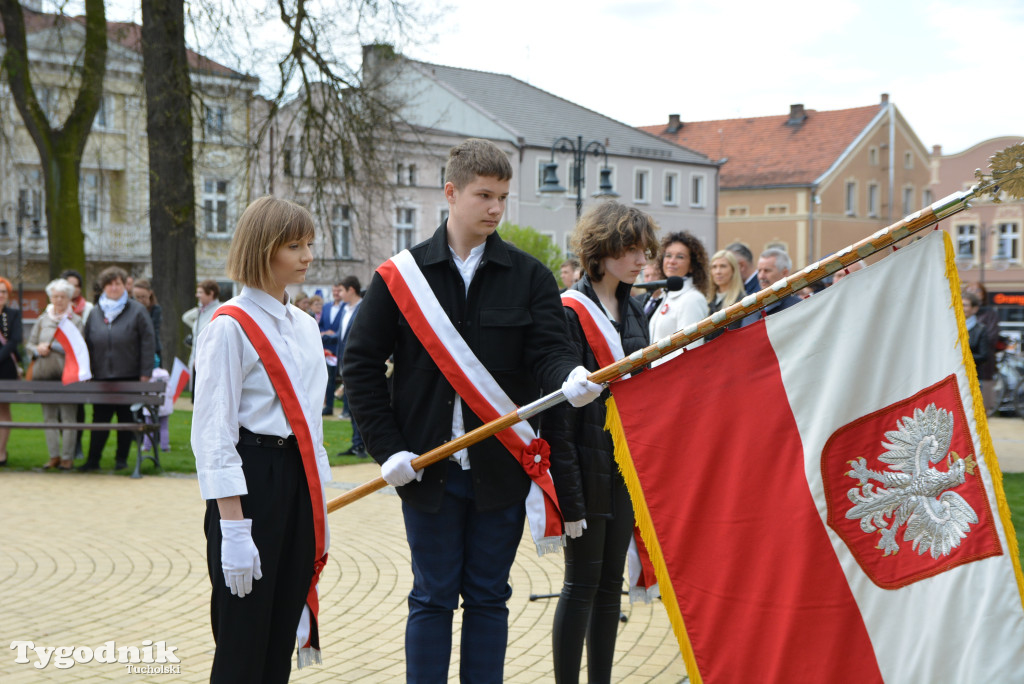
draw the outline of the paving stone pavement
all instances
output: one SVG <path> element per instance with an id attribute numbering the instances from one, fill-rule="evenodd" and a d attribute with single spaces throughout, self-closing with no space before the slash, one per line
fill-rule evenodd
<path id="1" fill-rule="evenodd" d="M 150 476 L 137 480 L 106 474 L 0 472 L 0 683 L 9 684 L 44 682 L 158 682 L 179 684 L 208 681 L 213 648 L 209 625 L 209 584 L 202 527 L 204 509 L 194 477 Z M 404 680 L 403 634 L 411 576 L 398 496 L 388 487 L 330 515 L 333 548 L 320 584 L 324 665 L 292 672 L 292 682 L 399 682 Z M 555 600 L 528 601 L 530 594 L 552 593 L 561 589 L 561 555 L 538 557 L 527 533 L 512 571 L 513 596 L 509 603 L 510 631 L 505 676 L 507 682 L 552 682 L 550 636 Z M 661 603 L 629 605 L 624 597 L 623 608 L 629 620 L 620 625 L 613 673 L 617 682 L 681 682 L 685 673 L 678 646 Z M 37 646 L 98 648 L 108 641 L 140 648 L 163 641 L 181 661 L 173 673 L 130 672 L 127 665 L 92 661 L 58 669 L 54 659 L 44 668 L 35 668 L 36 656 L 29 650 L 30 663 L 15 663 L 18 653 L 9 644 L 28 639 Z M 329 498 L 380 474 L 375 464 L 335 467 Z M 457 652 L 449 670 L 457 681 Z"/>

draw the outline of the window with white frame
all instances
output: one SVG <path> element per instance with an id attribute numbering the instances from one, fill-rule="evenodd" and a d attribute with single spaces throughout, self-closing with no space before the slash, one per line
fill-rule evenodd
<path id="1" fill-rule="evenodd" d="M 449 207 L 445 207 L 439 210 L 439 226 L 446 223 L 449 215 Z"/>
<path id="2" fill-rule="evenodd" d="M 409 164 L 407 167 L 406 178 L 407 176 L 407 185 L 411 187 L 416 185 L 416 164 Z"/>
<path id="3" fill-rule="evenodd" d="M 415 229 L 415 209 L 403 207 L 396 208 L 395 235 L 395 254 L 412 247 L 414 243 Z"/>
<path id="4" fill-rule="evenodd" d="M 204 131 L 207 137 L 215 138 L 219 138 L 223 136 L 225 130 L 226 112 L 226 107 L 222 105 L 205 105 L 204 124 Z"/>
<path id="5" fill-rule="evenodd" d="M 766 215 L 786 215 L 790 212 L 788 210 L 789 208 L 788 204 L 772 204 L 770 205 L 766 205 L 765 210 Z"/>
<path id="6" fill-rule="evenodd" d="M 976 224 L 959 224 L 956 226 L 957 242 L 957 259 L 974 261 L 979 252 L 977 243 L 978 239 L 978 232 Z"/>
<path id="7" fill-rule="evenodd" d="M 203 182 L 203 224 L 206 233 L 214 235 L 226 235 L 228 231 L 228 190 L 229 184 L 227 180 L 211 178 L 205 178 Z"/>
<path id="8" fill-rule="evenodd" d="M 679 201 L 679 172 L 669 171 L 664 172 L 664 188 L 663 203 L 666 205 L 678 205 Z"/>
<path id="9" fill-rule="evenodd" d="M 351 251 L 352 229 L 350 206 L 346 204 L 333 204 L 331 214 L 331 224 L 335 258 L 351 258 Z"/>
<path id="10" fill-rule="evenodd" d="M 537 164 L 537 187 L 538 191 L 543 187 L 544 181 L 544 172 L 546 164 L 550 163 L 547 159 L 539 158 Z"/>
<path id="11" fill-rule="evenodd" d="M 58 113 L 58 104 L 59 94 L 57 89 L 52 87 L 44 87 L 35 90 L 37 101 L 39 105 L 51 126 L 56 127 L 59 125 Z"/>
<path id="12" fill-rule="evenodd" d="M 97 172 L 82 172 L 80 180 L 80 210 L 83 223 L 87 226 L 92 227 L 98 225 L 99 221 L 100 189 L 100 174 Z"/>
<path id="13" fill-rule="evenodd" d="M 18 190 L 18 207 L 21 217 L 29 221 L 38 221 L 42 224 L 44 214 L 41 171 L 37 168 L 21 172 L 27 183 Z"/>
<path id="14" fill-rule="evenodd" d="M 749 206 L 737 206 L 728 206 L 727 213 L 728 216 L 749 216 Z"/>
<path id="15" fill-rule="evenodd" d="M 997 227 L 998 244 L 996 258 L 1017 262 L 1020 262 L 1020 225 L 1016 222 L 1000 222 Z"/>
<path id="16" fill-rule="evenodd" d="M 445 186 L 446 180 L 445 176 L 446 174 L 446 165 L 440 165 L 440 179 L 439 186 L 443 188 Z"/>
<path id="17" fill-rule="evenodd" d="M 704 207 L 706 202 L 705 192 L 706 184 L 706 178 L 705 174 L 691 174 L 691 188 L 690 207 Z"/>
<path id="18" fill-rule="evenodd" d="M 847 181 L 845 185 L 845 214 L 848 216 L 852 216 L 856 215 L 856 181 Z"/>
<path id="19" fill-rule="evenodd" d="M 405 185 L 406 177 L 406 168 L 403 163 L 399 162 L 396 166 L 396 185 Z"/>
<path id="20" fill-rule="evenodd" d="M 637 203 L 649 203 L 650 199 L 650 177 L 651 173 L 649 169 L 635 169 L 634 174 L 634 192 L 633 201 Z"/>
<path id="21" fill-rule="evenodd" d="M 878 217 L 879 191 L 879 186 L 873 183 L 868 185 L 868 216 L 874 218 Z"/>
<path id="22" fill-rule="evenodd" d="M 100 99 L 100 103 L 92 125 L 97 129 L 104 130 L 109 130 L 115 128 L 115 105 L 114 96 L 110 94 L 103 94 Z"/>
<path id="23" fill-rule="evenodd" d="M 910 169 L 914 168 L 913 157 L 913 153 L 910 151 L 906 151 L 904 154 L 904 169 Z"/>
<path id="24" fill-rule="evenodd" d="M 569 258 L 575 256 L 575 254 L 572 249 L 572 232 L 570 231 L 565 233 L 563 238 L 564 242 L 564 254 L 566 258 Z"/>
<path id="25" fill-rule="evenodd" d="M 905 187 L 903 190 L 903 199 L 902 203 L 903 215 L 906 216 L 914 211 L 913 204 L 915 192 L 913 187 Z"/>
<path id="26" fill-rule="evenodd" d="M 933 194 L 931 189 L 924 189 L 922 192 L 922 206 L 926 208 L 930 206 L 933 202 Z"/>
<path id="27" fill-rule="evenodd" d="M 868 151 L 869 160 L 869 164 L 873 166 L 877 166 L 879 162 L 878 149 L 877 147 L 870 147 Z"/>

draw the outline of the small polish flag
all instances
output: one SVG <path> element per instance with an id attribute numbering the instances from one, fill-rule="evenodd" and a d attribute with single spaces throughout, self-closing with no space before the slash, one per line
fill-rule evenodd
<path id="1" fill-rule="evenodd" d="M 178 358 L 174 358 L 172 369 L 168 386 L 168 390 L 173 391 L 173 398 L 172 402 L 177 400 L 188 383 L 190 376 L 188 369 L 185 363 Z"/>
<path id="2" fill-rule="evenodd" d="M 62 378 L 62 384 L 69 384 L 81 381 L 86 381 L 92 378 L 88 348 L 83 336 L 79 330 L 69 318 L 65 317 L 58 326 L 54 339 L 61 344 L 65 351 L 65 360 Z"/>

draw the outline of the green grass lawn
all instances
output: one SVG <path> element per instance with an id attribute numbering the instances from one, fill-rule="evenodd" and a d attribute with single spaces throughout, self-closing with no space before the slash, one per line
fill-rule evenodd
<path id="1" fill-rule="evenodd" d="M 192 411 L 175 411 L 170 418 L 169 426 L 171 451 L 159 453 L 163 472 L 195 473 L 195 462 L 190 443 Z M 18 429 L 12 430 L 8 446 L 8 467 L 17 470 L 40 469 L 49 459 L 43 430 Z M 351 425 L 347 420 L 324 420 L 324 439 L 331 465 L 344 465 L 359 462 L 355 456 L 334 456 L 349 447 L 351 438 Z M 31 404 L 11 404 L 13 421 L 42 422 L 41 406 Z M 115 457 L 116 433 L 111 432 L 106 445 L 101 463 L 101 471 L 112 471 Z M 141 473 L 148 475 L 160 472 L 150 460 L 144 460 Z M 134 444 L 129 456 L 129 469 L 123 471 L 124 476 L 130 474 L 134 467 L 136 450 Z M 87 432 L 83 437 L 83 450 L 88 453 L 92 432 Z M 91 423 L 91 406 L 86 406 L 86 421 Z M 83 461 L 76 461 L 75 466 L 80 465 Z"/>

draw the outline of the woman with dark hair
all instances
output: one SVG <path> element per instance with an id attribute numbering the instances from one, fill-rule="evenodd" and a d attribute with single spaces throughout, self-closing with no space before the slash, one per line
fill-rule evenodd
<path id="1" fill-rule="evenodd" d="M 649 325 L 650 341 L 655 342 L 707 317 L 709 310 L 707 298 L 711 293 L 707 252 L 701 242 L 689 232 L 673 232 L 662 238 L 659 262 L 662 278 L 676 276 L 684 278 L 684 285 L 681 290 L 667 293 L 659 309 L 652 315 Z M 678 350 L 651 364 L 656 366 L 680 354 L 684 350 Z M 685 348 L 692 348 L 701 345 L 704 340 L 698 340 Z"/>
<path id="2" fill-rule="evenodd" d="M 157 298 L 149 280 L 139 279 L 134 282 L 131 295 L 134 299 L 145 306 L 150 315 L 154 330 L 155 346 L 155 366 L 161 366 L 162 348 L 160 335 L 162 316 L 162 309 L 157 302 Z"/>
<path id="3" fill-rule="evenodd" d="M 579 679 L 584 641 L 587 645 L 588 681 L 596 683 L 610 681 L 620 610 L 623 567 L 634 525 L 633 507 L 624 481 L 614 461 L 612 438 L 604 429 L 607 408 L 603 399 L 580 408 L 556 407 L 542 417 L 542 435 L 551 446 L 551 470 L 564 519 L 566 536 L 564 584 L 555 612 L 552 634 L 555 682 L 575 684 Z M 639 303 L 630 296 L 631 286 L 657 248 L 655 221 L 645 213 L 610 200 L 588 211 L 579 221 L 572 236 L 573 250 L 581 259 L 584 275 L 562 295 L 571 340 L 579 361 L 590 373 L 647 345 L 647 320 Z M 607 398 L 607 388 L 600 398 Z"/>
<path id="4" fill-rule="evenodd" d="M 143 305 L 129 297 L 125 283 L 128 274 L 122 269 L 113 265 L 101 272 L 98 281 L 101 293 L 85 324 L 84 335 L 89 351 L 93 380 L 148 381 L 153 371 L 155 352 L 155 338 L 151 318 Z M 133 422 L 130 406 L 95 403 L 93 410 L 93 423 L 108 423 L 115 414 L 119 423 Z M 81 472 L 99 469 L 102 454 L 110 431 L 94 430 L 91 437 L 87 462 L 78 468 Z M 115 469 L 127 468 L 127 457 L 133 438 L 130 431 L 118 431 Z"/>
<path id="5" fill-rule="evenodd" d="M 10 281 L 0 276 L 0 379 L 13 380 L 18 378 L 19 372 L 17 350 L 22 341 L 22 326 L 21 311 L 7 305 L 13 290 Z M 0 461 L 0 466 L 5 466 L 7 462 L 7 445 L 10 432 L 10 428 L 0 428 L 0 453 L 2 457 Z M 0 403 L 0 421 L 12 421 L 9 403 Z"/>

